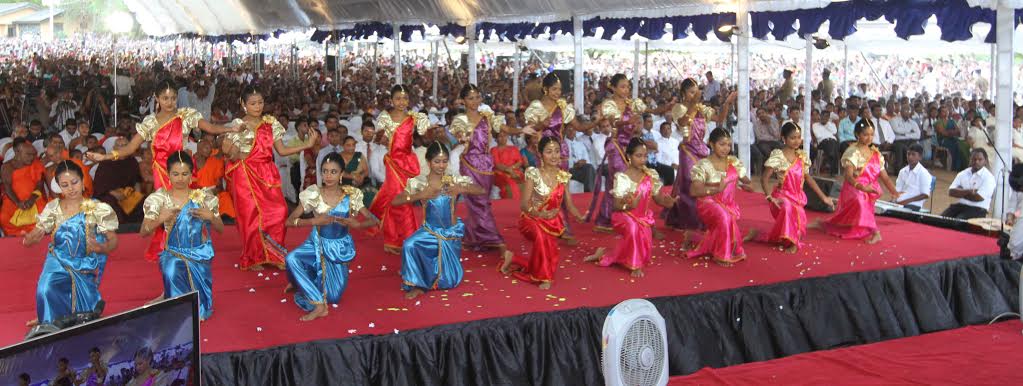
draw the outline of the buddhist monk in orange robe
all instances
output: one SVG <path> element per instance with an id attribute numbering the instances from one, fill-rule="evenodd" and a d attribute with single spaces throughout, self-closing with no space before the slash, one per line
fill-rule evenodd
<path id="1" fill-rule="evenodd" d="M 41 212 L 46 203 L 45 192 L 43 182 L 45 171 L 43 164 L 36 158 L 36 150 L 29 142 L 19 142 L 15 148 L 15 157 L 9 162 L 0 167 L 0 179 L 3 185 L 3 198 L 0 207 L 0 224 L 6 236 L 18 236 L 26 234 L 34 229 L 34 225 L 14 226 L 11 222 L 12 217 L 17 209 L 25 209 L 34 205 Z"/>

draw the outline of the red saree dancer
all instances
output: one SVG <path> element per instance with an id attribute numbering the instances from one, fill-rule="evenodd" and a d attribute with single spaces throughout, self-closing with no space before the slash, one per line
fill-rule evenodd
<path id="1" fill-rule="evenodd" d="M 841 160 L 843 166 L 848 170 L 850 166 L 854 169 L 855 183 L 851 185 L 848 180 L 843 183 L 838 201 L 836 214 L 824 222 L 824 226 L 828 233 L 844 239 L 864 239 L 877 233 L 878 229 L 875 219 L 875 202 L 880 196 L 880 186 L 878 179 L 885 169 L 884 159 L 875 147 L 871 146 L 868 154 L 863 154 L 857 144 L 848 147 Z M 873 192 L 864 192 L 862 187 L 869 187 Z"/>
<path id="2" fill-rule="evenodd" d="M 658 194 L 663 185 L 658 174 L 652 169 L 644 168 L 645 174 L 640 182 L 635 182 L 624 172 L 620 172 L 615 175 L 614 186 L 610 193 L 615 198 L 621 200 L 636 197 L 636 206 L 629 211 L 614 211 L 611 217 L 611 222 L 615 232 L 623 236 L 623 240 L 618 242 L 613 252 L 600 258 L 599 265 L 607 267 L 614 264 L 618 264 L 632 271 L 640 270 L 649 264 L 652 256 L 652 229 L 655 223 L 655 217 L 652 209 L 654 202 L 653 198 Z"/>
<path id="3" fill-rule="evenodd" d="M 199 123 L 203 118 L 194 108 L 179 108 L 176 115 L 162 125 L 158 124 L 156 115 L 149 115 L 140 123 L 136 125 L 137 134 L 144 142 L 150 142 L 150 148 L 152 152 L 152 168 L 154 191 L 164 188 L 170 189 L 169 175 L 166 166 L 167 160 L 170 155 L 183 149 L 186 139 L 192 131 L 198 129 Z M 159 260 L 159 254 L 163 251 L 166 237 L 166 232 L 163 227 L 157 227 L 145 255 L 147 261 L 154 262 Z M 115 159 L 120 157 L 119 153 Z"/>
<path id="4" fill-rule="evenodd" d="M 384 182 L 375 197 L 369 209 L 381 222 L 379 230 L 371 230 L 371 234 L 383 231 L 385 252 L 400 254 L 404 240 L 419 229 L 413 204 L 408 204 L 395 206 L 390 204 L 405 189 L 408 179 L 420 176 L 420 166 L 418 158 L 412 149 L 413 131 L 423 135 L 429 127 L 429 121 L 423 113 L 410 113 L 399 123 L 393 121 L 390 112 L 384 111 L 376 118 L 376 128 L 384 130 L 389 140 L 389 151 L 384 157 L 386 176 Z"/>
<path id="5" fill-rule="evenodd" d="M 522 212 L 520 216 L 519 229 L 523 236 L 533 244 L 529 257 L 517 255 L 512 259 L 512 264 L 521 268 L 513 274 L 519 279 L 533 283 L 539 283 L 548 286 L 552 282 L 559 260 L 559 248 L 556 240 L 565 232 L 565 219 L 558 213 L 562 205 L 571 175 L 561 169 L 556 172 L 555 184 L 552 188 L 543 181 L 540 169 L 530 168 L 525 171 L 525 178 L 530 181 L 533 189 L 530 202 L 530 210 Z"/>
<path id="6" fill-rule="evenodd" d="M 272 116 L 264 116 L 261 124 L 253 130 L 247 129 L 241 132 L 228 134 L 227 139 L 237 147 L 241 153 L 249 153 L 244 159 L 228 162 L 225 178 L 237 213 L 236 223 L 243 240 L 242 250 L 239 268 L 245 270 L 264 265 L 271 265 L 284 270 L 286 250 L 282 247 L 285 234 L 284 222 L 287 216 L 287 206 L 281 188 L 280 172 L 274 162 L 274 143 L 281 139 L 285 131 L 282 125 Z M 237 119 L 233 122 L 238 125 L 245 125 L 241 119 Z"/>
<path id="7" fill-rule="evenodd" d="M 692 168 L 692 178 L 694 185 L 705 186 L 717 186 L 715 193 L 697 198 L 697 212 L 700 219 L 707 228 L 707 232 L 695 250 L 688 252 L 689 258 L 709 256 L 719 263 L 731 264 L 742 260 L 746 257 L 742 243 L 743 236 L 740 232 L 737 222 L 740 217 L 739 207 L 735 201 L 736 190 L 740 177 L 745 175 L 745 168 L 735 156 L 728 156 L 728 163 L 727 170 L 723 172 L 718 170 L 708 157 L 697 162 Z"/>

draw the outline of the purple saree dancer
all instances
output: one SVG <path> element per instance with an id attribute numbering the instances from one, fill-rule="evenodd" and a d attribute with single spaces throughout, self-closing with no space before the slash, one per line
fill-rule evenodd
<path id="1" fill-rule="evenodd" d="M 605 153 L 606 174 L 598 172 L 594 192 L 594 198 L 590 205 L 589 216 L 594 216 L 595 230 L 609 233 L 613 232 L 611 219 L 613 202 L 613 198 L 611 194 L 614 177 L 617 173 L 625 171 L 629 166 L 626 162 L 625 150 L 631 140 L 637 133 L 637 128 L 641 127 L 642 114 L 646 109 L 645 103 L 639 99 L 628 99 L 627 96 L 631 94 L 631 83 L 624 74 L 615 74 L 608 85 L 614 96 L 607 99 L 600 105 L 600 113 L 603 119 L 611 120 L 613 129 L 612 133 L 604 143 Z M 603 181 L 604 188 L 600 189 Z"/>
<path id="2" fill-rule="evenodd" d="M 461 90 L 460 95 L 467 112 L 454 117 L 449 131 L 461 142 L 466 142 L 466 149 L 461 155 L 461 159 L 452 161 L 461 163 L 459 170 L 462 175 L 470 178 L 474 183 L 482 188 L 485 193 L 479 195 L 463 194 L 469 215 L 465 218 L 465 232 L 462 240 L 463 246 L 477 250 L 492 248 L 498 249 L 503 257 L 512 255 L 506 248 L 503 237 L 499 233 L 492 210 L 490 196 L 494 179 L 494 161 L 490 151 L 490 136 L 506 129 L 505 118 L 486 107 L 481 108 L 482 99 L 478 87 L 470 83 Z"/>

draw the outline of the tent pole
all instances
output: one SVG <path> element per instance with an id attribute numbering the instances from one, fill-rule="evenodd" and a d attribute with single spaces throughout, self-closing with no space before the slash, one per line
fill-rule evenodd
<path id="1" fill-rule="evenodd" d="M 989 79 L 990 81 L 988 85 L 987 97 L 993 99 L 996 95 L 995 91 L 997 83 L 996 76 L 997 71 L 996 64 L 996 59 L 998 55 L 997 44 L 991 44 L 990 64 Z"/>
<path id="2" fill-rule="evenodd" d="M 650 83 L 649 64 L 649 58 L 650 54 L 649 43 L 648 41 L 645 45 L 645 77 Z"/>
<path id="3" fill-rule="evenodd" d="M 397 23 L 393 23 L 392 26 L 392 36 L 391 36 L 394 47 L 394 52 L 393 61 L 396 83 L 399 84 L 403 84 L 403 79 L 401 59 L 400 34 L 400 28 Z"/>
<path id="4" fill-rule="evenodd" d="M 515 57 L 515 63 L 513 81 L 513 89 L 512 102 L 513 112 L 519 110 L 519 105 L 520 87 L 522 66 L 521 59 L 522 54 L 517 43 L 514 53 Z"/>
<path id="5" fill-rule="evenodd" d="M 745 165 L 750 166 L 750 148 L 752 144 L 750 140 L 751 127 L 750 112 L 749 47 L 750 43 L 749 32 L 749 6 L 747 1 L 738 1 L 737 6 L 736 18 L 738 27 L 737 46 L 738 88 L 738 136 L 737 140 L 740 159 Z M 747 167 L 747 171 L 752 168 Z"/>
<path id="6" fill-rule="evenodd" d="M 994 157 L 988 156 L 990 161 L 993 157 L 999 161 L 991 163 L 999 187 L 995 189 L 993 217 L 997 219 L 1003 219 L 1005 211 L 1006 188 L 1011 167 L 1011 158 L 1013 106 L 1013 90 L 1014 28 L 1015 24 L 1014 15 L 1015 11 L 1007 5 L 1005 1 L 999 1 L 997 5 L 995 26 L 996 30 L 997 60 L 997 76 L 993 76 L 997 81 L 996 106 L 996 121 L 995 145 L 998 153 Z"/>
<path id="7" fill-rule="evenodd" d="M 343 51 L 342 50 L 343 47 L 340 39 L 338 39 L 337 44 L 337 48 L 336 63 L 335 67 L 336 71 L 336 76 L 335 85 L 336 91 L 341 91 L 342 81 L 343 67 L 344 63 L 342 55 Z"/>
<path id="8" fill-rule="evenodd" d="M 844 52 L 843 63 L 843 91 L 845 94 L 846 99 L 853 94 L 849 91 L 849 78 L 848 74 L 849 70 L 848 61 L 848 44 L 843 41 Z"/>
<path id="9" fill-rule="evenodd" d="M 477 38 L 476 23 L 470 23 L 466 28 L 468 44 L 468 52 L 467 59 L 468 63 L 466 63 L 468 70 L 469 84 L 477 84 L 477 76 L 476 43 Z"/>
<path id="10" fill-rule="evenodd" d="M 575 52 L 574 58 L 573 83 L 573 97 L 576 114 L 585 115 L 584 92 L 584 66 L 583 57 L 582 34 L 582 19 L 576 15 L 573 19 L 573 40 Z"/>
<path id="11" fill-rule="evenodd" d="M 803 142 L 803 149 L 806 154 L 810 154 L 811 142 L 812 142 L 811 131 L 811 116 L 812 90 L 813 58 L 813 39 L 811 34 L 808 34 L 804 37 L 806 45 L 806 61 L 804 70 L 805 74 L 804 93 L 803 114 L 800 125 L 802 126 Z"/>
<path id="12" fill-rule="evenodd" d="M 638 98 L 639 94 L 639 88 L 640 56 L 640 48 L 641 42 L 637 40 L 634 44 L 634 64 L 632 82 L 632 98 L 634 99 Z"/>
<path id="13" fill-rule="evenodd" d="M 438 98 L 438 81 L 439 79 L 438 68 L 439 46 L 438 48 L 439 43 L 436 41 L 431 42 L 432 70 L 432 97 L 433 101 L 439 105 Z"/>

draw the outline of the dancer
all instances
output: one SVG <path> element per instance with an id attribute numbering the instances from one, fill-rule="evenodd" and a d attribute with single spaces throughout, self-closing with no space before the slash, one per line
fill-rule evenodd
<path id="1" fill-rule="evenodd" d="M 619 73 L 612 76 L 607 88 L 613 95 L 601 104 L 600 113 L 603 118 L 611 120 L 613 128 L 611 134 L 604 143 L 606 173 L 598 173 L 594 191 L 594 196 L 591 202 L 589 213 L 591 217 L 596 213 L 594 231 L 612 233 L 612 181 L 617 179 L 616 174 L 627 170 L 627 157 L 624 150 L 629 144 L 632 138 L 637 134 L 636 130 L 642 128 L 642 115 L 647 107 L 641 99 L 629 99 L 631 92 L 631 81 L 623 74 Z M 600 193 L 601 180 L 605 180 L 603 199 L 599 199 L 599 208 L 595 211 Z"/>
<path id="2" fill-rule="evenodd" d="M 773 150 L 765 163 L 765 168 L 761 178 L 761 184 L 768 201 L 770 210 L 775 222 L 771 230 L 765 237 L 757 238 L 759 231 L 754 227 L 743 241 L 755 240 L 780 245 L 788 253 L 795 254 L 802 245 L 801 239 L 806 235 L 807 226 L 805 208 L 807 198 L 803 188 L 805 180 L 823 203 L 830 207 L 834 207 L 833 200 L 822 191 L 813 178 L 808 178 L 811 162 L 807 154 L 802 150 L 803 140 L 801 128 L 793 122 L 787 122 L 781 129 L 784 148 Z M 768 186 L 772 175 L 777 176 L 779 183 L 772 187 Z"/>
<path id="3" fill-rule="evenodd" d="M 284 222 L 287 216 L 287 206 L 281 188 L 281 175 L 274 161 L 274 150 L 280 157 L 286 157 L 312 147 L 320 139 L 314 130 L 304 144 L 296 147 L 287 147 L 282 140 L 285 129 L 272 115 L 263 116 L 264 100 L 259 90 L 250 85 L 243 90 L 240 101 L 245 114 L 244 118 L 236 118 L 231 125 L 242 127 L 241 131 L 228 134 L 222 144 L 224 153 L 229 159 L 226 172 L 226 180 L 237 215 L 237 226 L 243 239 L 240 266 L 242 270 L 262 271 L 264 264 L 284 269 L 284 256 L 286 252 L 282 246 L 285 235 Z"/>
<path id="4" fill-rule="evenodd" d="M 812 228 L 824 228 L 829 234 L 845 239 L 866 239 L 866 244 L 874 244 L 881 240 L 881 234 L 875 220 L 875 201 L 881 196 L 879 178 L 894 197 L 901 196 L 885 171 L 885 159 L 872 143 L 875 129 L 869 120 L 860 120 L 854 127 L 856 142 L 848 147 L 842 157 L 841 162 L 843 169 L 844 182 L 839 197 L 836 213 L 830 218 L 823 222 L 819 219 L 812 224 Z"/>
<path id="5" fill-rule="evenodd" d="M 431 127 L 427 115 L 416 112 L 408 112 L 409 102 L 409 94 L 405 85 L 396 85 L 390 90 L 392 110 L 380 112 L 375 123 L 376 128 L 383 131 L 390 145 L 384 159 L 384 163 L 387 173 L 383 183 L 370 207 L 370 212 L 380 219 L 380 228 L 383 232 L 385 253 L 400 254 L 403 241 L 417 230 L 417 222 L 413 208 L 410 204 L 400 205 L 393 205 L 394 200 L 405 190 L 409 179 L 419 176 L 420 172 L 419 161 L 412 148 L 414 131 L 423 136 Z M 377 233 L 373 229 L 369 233 Z"/>
<path id="6" fill-rule="evenodd" d="M 197 129 L 213 135 L 218 135 L 237 131 L 238 127 L 226 127 L 213 124 L 204 119 L 198 111 L 192 108 L 177 106 L 178 97 L 176 85 L 169 79 L 158 82 L 153 96 L 156 104 L 155 113 L 146 116 L 136 127 L 136 133 L 125 147 L 112 151 L 108 154 L 90 152 L 86 153 L 86 158 L 96 162 L 119 159 L 132 156 L 144 142 L 149 142 L 152 153 L 152 171 L 153 191 L 162 188 L 170 188 L 169 176 L 165 166 L 170 155 L 182 150 L 192 132 Z M 144 257 L 149 261 L 157 261 L 166 237 L 163 229 L 159 228 L 154 235 Z"/>
<path id="7" fill-rule="evenodd" d="M 154 352 L 148 347 L 142 347 L 135 352 L 134 359 L 134 374 L 130 381 L 126 383 L 126 386 L 152 386 L 169 385 L 173 378 L 173 374 L 154 368 Z"/>
<path id="8" fill-rule="evenodd" d="M 504 259 L 513 255 L 507 250 L 503 237 L 499 234 L 491 206 L 490 194 L 494 180 L 494 160 L 489 150 L 490 144 L 491 132 L 499 133 L 508 130 L 503 115 L 496 114 L 488 108 L 481 109 L 482 97 L 477 86 L 468 83 L 459 93 L 467 112 L 453 117 L 450 132 L 463 142 L 467 142 L 467 147 L 461 155 L 461 164 L 460 173 L 470 179 L 481 190 L 479 194 L 466 194 L 464 198 L 469 214 L 466 220 L 466 231 L 463 241 L 464 245 L 475 250 L 486 248 L 496 248 Z"/>
<path id="9" fill-rule="evenodd" d="M 219 211 L 219 198 L 209 189 L 190 189 L 194 167 L 192 158 L 185 151 L 178 151 L 171 155 L 166 164 L 171 184 L 169 188 L 161 188 L 148 196 L 143 203 L 144 220 L 140 232 L 140 236 L 148 236 L 161 226 L 167 234 L 165 247 L 160 254 L 160 265 L 163 278 L 164 295 L 174 297 L 197 291 L 200 302 L 200 321 L 206 321 L 212 314 L 213 310 L 211 265 L 214 254 L 210 229 L 220 233 L 224 228 Z"/>
<path id="10" fill-rule="evenodd" d="M 295 304 L 307 313 L 299 320 L 310 321 L 328 315 L 327 303 L 335 304 L 339 302 L 348 282 L 348 263 L 354 259 L 356 251 L 349 229 L 377 226 L 377 221 L 364 206 L 362 191 L 352 186 L 342 184 L 342 178 L 344 161 L 339 153 L 328 153 L 321 162 L 322 186 L 312 185 L 299 194 L 300 205 L 293 210 L 286 223 L 291 227 L 313 226 L 306 240 L 286 256 L 289 284 L 285 291 L 295 290 Z M 361 222 L 354 219 L 359 213 L 369 220 Z M 308 219 L 299 218 L 306 213 L 312 213 L 315 217 Z"/>
<path id="11" fill-rule="evenodd" d="M 730 134 L 722 128 L 717 128 L 711 132 L 709 139 L 711 151 L 709 156 L 698 161 L 692 168 L 692 184 L 690 188 L 690 196 L 697 198 L 697 211 L 700 220 L 707 228 L 706 234 L 695 249 L 687 253 L 689 258 L 710 256 L 719 264 L 728 266 L 745 258 L 745 253 L 742 244 L 742 237 L 737 222 L 740 216 L 739 208 L 735 200 L 736 188 L 752 192 L 751 182 L 746 175 L 746 168 L 739 159 L 730 155 L 732 148 L 732 142 Z"/>
<path id="12" fill-rule="evenodd" d="M 463 274 L 460 258 L 465 225 L 454 214 L 454 206 L 459 195 L 476 195 L 485 194 L 481 186 L 475 185 L 469 177 L 446 175 L 450 151 L 438 142 L 434 142 L 427 149 L 426 157 L 431 171 L 425 176 L 409 179 L 403 193 L 393 200 L 392 205 L 409 205 L 415 202 L 422 202 L 425 214 L 423 225 L 403 242 L 401 277 L 406 299 L 413 299 L 422 294 L 427 290 L 455 288 L 461 281 Z"/>
<path id="13" fill-rule="evenodd" d="M 97 347 L 92 347 L 89 352 L 89 363 L 90 367 L 77 376 L 78 378 L 75 383 L 76 385 L 97 386 L 105 385 L 107 375 L 109 370 L 106 363 L 103 363 L 100 349 Z"/>
<path id="14" fill-rule="evenodd" d="M 550 289 L 559 260 L 559 248 L 555 240 L 565 232 L 565 219 L 558 214 L 563 202 L 572 216 L 581 222 L 585 219 L 572 202 L 565 199 L 570 174 L 559 168 L 561 157 L 560 143 L 553 137 L 544 137 L 539 144 L 542 166 L 538 168 L 528 168 L 525 173 L 525 181 L 522 193 L 519 228 L 524 237 L 533 243 L 529 257 L 517 256 L 505 259 L 500 269 L 505 274 L 513 272 L 520 279 L 538 284 L 541 289 Z"/>
<path id="15" fill-rule="evenodd" d="M 116 215 L 110 205 L 83 197 L 83 172 L 77 165 L 69 161 L 63 161 L 56 167 L 55 176 L 62 193 L 60 198 L 50 201 L 39 215 L 35 229 L 24 236 L 23 245 L 28 246 L 36 244 L 47 234 L 53 234 L 36 291 L 37 319 L 29 322 L 29 328 L 39 324 L 57 324 L 82 314 L 102 312 L 102 301 L 99 286 L 107 259 L 107 255 L 117 247 L 118 239 L 115 233 L 118 227 Z"/>
<path id="16" fill-rule="evenodd" d="M 652 232 L 655 220 L 652 203 L 668 208 L 674 204 L 674 199 L 660 192 L 662 182 L 656 171 L 645 166 L 648 152 L 644 143 L 640 138 L 632 138 L 624 151 L 628 168 L 615 174 L 614 185 L 610 193 L 614 198 L 614 212 L 611 219 L 614 228 L 625 239 L 618 242 L 612 254 L 605 255 L 606 249 L 602 247 L 585 259 L 606 267 L 614 264 L 618 264 L 630 270 L 633 277 L 640 277 L 644 275 L 642 269 L 650 263 L 653 243 Z"/>
<path id="17" fill-rule="evenodd" d="M 728 110 L 737 95 L 733 92 L 729 95 L 724 105 L 724 109 L 720 115 L 715 115 L 715 111 L 701 103 L 700 91 L 695 80 L 688 78 L 681 83 L 682 103 L 674 106 L 671 116 L 683 138 L 680 148 L 677 175 L 673 184 L 672 194 L 677 198 L 676 204 L 666 212 L 665 222 L 667 226 L 685 231 L 683 238 L 683 248 L 687 247 L 689 236 L 689 231 L 702 229 L 704 227 L 698 214 L 696 198 L 689 194 L 692 183 L 692 175 L 691 170 L 698 161 L 708 156 L 710 151 L 704 138 L 708 121 L 716 119 L 719 127 L 728 114 Z"/>

